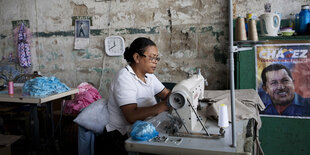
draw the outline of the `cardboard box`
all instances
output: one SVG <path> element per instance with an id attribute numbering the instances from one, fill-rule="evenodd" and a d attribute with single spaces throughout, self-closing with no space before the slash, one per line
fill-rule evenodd
<path id="1" fill-rule="evenodd" d="M 14 135 L 4 135 L 0 134 L 0 155 L 11 155 L 11 145 L 19 139 L 20 139 L 20 136 Z"/>

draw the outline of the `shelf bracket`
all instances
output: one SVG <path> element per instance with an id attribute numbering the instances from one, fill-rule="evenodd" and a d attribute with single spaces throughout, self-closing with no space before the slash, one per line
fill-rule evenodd
<path id="1" fill-rule="evenodd" d="M 252 47 L 243 47 L 233 46 L 233 52 L 237 52 L 242 51 L 252 50 Z"/>

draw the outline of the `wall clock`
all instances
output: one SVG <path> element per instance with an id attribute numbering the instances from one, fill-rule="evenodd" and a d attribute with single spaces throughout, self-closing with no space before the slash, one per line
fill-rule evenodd
<path id="1" fill-rule="evenodd" d="M 120 36 L 110 36 L 105 39 L 105 50 L 107 54 L 107 55 L 112 56 L 122 56 L 125 50 L 124 39 Z"/>

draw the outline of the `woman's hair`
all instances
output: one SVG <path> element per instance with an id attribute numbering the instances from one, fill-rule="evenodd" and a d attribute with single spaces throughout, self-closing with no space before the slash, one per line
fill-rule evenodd
<path id="1" fill-rule="evenodd" d="M 151 40 L 147 38 L 141 37 L 136 39 L 131 43 L 130 47 L 126 47 L 124 54 L 124 60 L 125 58 L 127 62 L 130 63 L 134 62 L 134 61 L 133 57 L 134 53 L 138 53 L 139 55 L 143 55 L 145 51 L 148 46 L 156 46 L 156 44 Z"/>

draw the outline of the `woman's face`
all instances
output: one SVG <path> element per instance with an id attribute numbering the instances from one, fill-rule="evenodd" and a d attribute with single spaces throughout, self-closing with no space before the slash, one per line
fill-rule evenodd
<path id="1" fill-rule="evenodd" d="M 142 56 L 141 54 L 141 63 L 138 64 L 140 64 L 140 68 L 146 73 L 150 73 L 150 74 L 154 73 L 155 70 L 158 62 L 159 61 L 158 54 L 158 48 L 155 46 L 148 46 L 146 49 L 146 50 Z"/>

